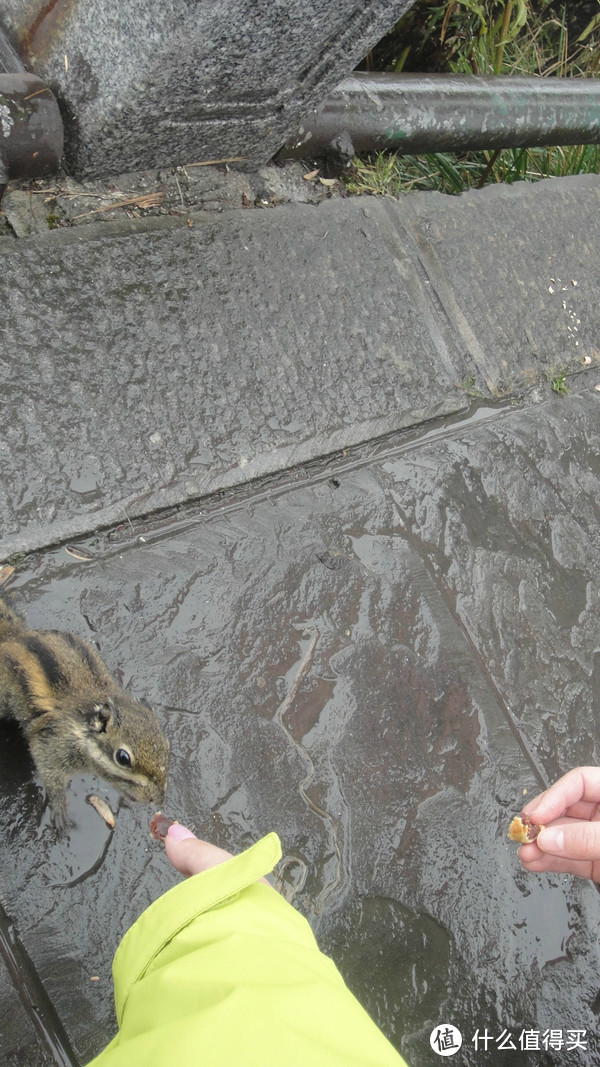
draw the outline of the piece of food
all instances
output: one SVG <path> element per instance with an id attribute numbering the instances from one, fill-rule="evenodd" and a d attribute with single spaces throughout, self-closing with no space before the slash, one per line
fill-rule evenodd
<path id="1" fill-rule="evenodd" d="M 112 830 L 116 825 L 116 820 L 114 815 L 108 804 L 103 800 L 97 796 L 92 794 L 87 797 L 88 802 L 98 813 Z"/>
<path id="2" fill-rule="evenodd" d="M 533 824 L 525 815 L 513 817 L 508 830 L 508 836 L 510 840 L 520 843 L 530 843 L 535 840 L 540 832 L 544 827 L 540 824 Z"/>
<path id="3" fill-rule="evenodd" d="M 157 840 L 164 841 L 167 835 L 169 828 L 177 821 L 164 816 L 161 812 L 157 812 L 153 817 L 150 823 L 150 832 L 152 837 Z"/>

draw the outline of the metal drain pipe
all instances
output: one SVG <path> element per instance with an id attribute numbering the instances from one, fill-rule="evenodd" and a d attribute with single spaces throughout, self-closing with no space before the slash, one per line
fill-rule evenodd
<path id="1" fill-rule="evenodd" d="M 50 89 L 35 75 L 26 72 L 19 58 L 0 31 L 0 188 L 11 178 L 36 178 L 57 170 L 61 161 L 63 149 L 63 123 L 57 103 Z"/>
<path id="2" fill-rule="evenodd" d="M 275 159 L 308 158 L 330 153 L 349 159 L 357 153 L 384 149 L 406 154 L 577 144 L 600 143 L 600 80 L 498 76 L 359 74 L 342 81 L 316 110 L 310 113 L 288 138 Z"/>

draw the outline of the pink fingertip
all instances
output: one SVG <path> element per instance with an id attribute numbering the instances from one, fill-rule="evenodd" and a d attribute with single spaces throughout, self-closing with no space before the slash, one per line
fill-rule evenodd
<path id="1" fill-rule="evenodd" d="M 179 823 L 174 823 L 168 828 L 167 836 L 173 840 L 182 840 L 191 838 L 195 838 L 195 835 L 186 827 Z"/>

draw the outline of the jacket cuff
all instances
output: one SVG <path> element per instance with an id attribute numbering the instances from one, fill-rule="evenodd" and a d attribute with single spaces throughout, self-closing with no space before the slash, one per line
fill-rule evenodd
<path id="1" fill-rule="evenodd" d="M 113 962 L 116 1007 L 119 1026 L 130 989 L 139 980 L 155 958 L 176 935 L 199 915 L 223 903 L 270 872 L 282 856 L 278 834 L 270 833 L 241 854 L 203 872 L 192 876 L 165 893 L 146 909 L 124 936 L 117 950 Z"/>

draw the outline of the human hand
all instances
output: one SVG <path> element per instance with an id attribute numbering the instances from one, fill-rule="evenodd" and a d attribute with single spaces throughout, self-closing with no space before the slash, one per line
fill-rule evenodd
<path id="1" fill-rule="evenodd" d="M 163 840 L 167 857 L 174 868 L 186 877 L 201 873 L 211 868 L 219 865 L 232 858 L 232 854 L 206 841 L 198 839 L 189 829 L 177 822 L 173 822 L 169 827 L 165 836 L 157 835 Z M 266 877 L 259 880 L 270 886 Z"/>
<path id="2" fill-rule="evenodd" d="M 232 857 L 230 853 L 208 842 L 199 839 L 188 829 L 179 823 L 173 823 L 169 828 L 164 843 L 167 857 L 176 870 L 186 877 L 205 871 L 224 862 Z"/>
<path id="3" fill-rule="evenodd" d="M 526 870 L 533 872 L 545 872 L 568 873 L 600 882 L 600 767 L 578 767 L 568 772 L 548 789 L 527 803 L 523 809 L 523 815 L 535 824 L 542 824 L 544 828 L 533 842 L 522 845 L 518 851 L 519 859 Z"/>

